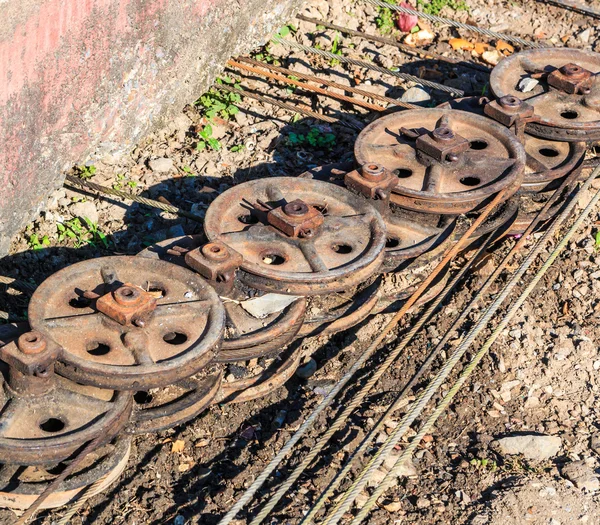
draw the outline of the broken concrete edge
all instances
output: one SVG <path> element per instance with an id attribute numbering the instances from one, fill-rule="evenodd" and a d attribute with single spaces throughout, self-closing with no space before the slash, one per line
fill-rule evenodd
<path id="1" fill-rule="evenodd" d="M 293 16 L 301 0 L 226 0 L 90 0 L 9 0 L 0 5 L 0 139 L 3 147 L 0 151 L 0 257 L 8 254 L 11 238 L 43 210 L 48 196 L 62 185 L 65 172 L 75 165 L 97 160 L 108 154 L 117 157 L 128 153 L 151 132 L 162 127 L 187 104 L 197 99 L 224 70 L 226 59 L 266 43 L 271 35 Z"/>

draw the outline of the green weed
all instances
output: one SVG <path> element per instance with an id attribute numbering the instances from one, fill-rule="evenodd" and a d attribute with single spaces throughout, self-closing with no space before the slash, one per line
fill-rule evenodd
<path id="1" fill-rule="evenodd" d="M 202 151 L 208 148 L 216 151 L 220 151 L 222 146 L 220 142 L 216 139 L 212 137 L 213 130 L 211 125 L 207 124 L 199 133 L 199 140 L 196 145 L 197 151 Z"/>
<path id="2" fill-rule="evenodd" d="M 232 146 L 230 149 L 231 152 L 238 152 L 242 151 L 245 147 L 245 145 L 243 144 L 239 144 Z"/>
<path id="3" fill-rule="evenodd" d="M 101 232 L 97 224 L 92 222 L 88 217 L 83 217 L 85 225 L 82 224 L 78 217 L 64 223 L 57 223 L 58 238 L 58 242 L 62 242 L 70 239 L 73 243 L 75 248 L 80 248 L 87 245 L 95 247 L 100 243 L 107 249 L 109 244 L 105 234 Z"/>
<path id="4" fill-rule="evenodd" d="M 91 178 L 96 174 L 97 168 L 93 165 L 87 166 L 85 165 L 75 166 L 74 172 L 75 170 L 75 175 L 82 179 L 86 180 Z"/>
<path id="5" fill-rule="evenodd" d="M 595 236 L 595 249 L 598 251 L 600 251 L 600 231 L 598 231 Z"/>
<path id="6" fill-rule="evenodd" d="M 438 15 L 444 7 L 448 7 L 455 11 L 468 11 L 468 6 L 464 0 L 417 0 L 417 9 L 422 11 L 428 14 L 434 15 Z"/>
<path id="7" fill-rule="evenodd" d="M 211 88 L 208 92 L 201 96 L 195 103 L 196 106 L 202 109 L 203 114 L 209 119 L 213 119 L 217 115 L 226 120 L 238 113 L 240 109 L 235 105 L 241 101 L 241 95 L 237 93 L 231 93 L 227 91 Z M 217 79 L 217 83 L 226 84 L 239 89 L 240 82 L 227 77 L 221 79 Z"/>
<path id="8" fill-rule="evenodd" d="M 375 21 L 377 27 L 382 35 L 388 35 L 393 33 L 396 27 L 395 18 L 396 20 L 395 13 L 391 9 L 387 8 L 380 7 L 378 16 L 377 16 Z"/>
<path id="9" fill-rule="evenodd" d="M 309 146 L 316 149 L 326 149 L 330 150 L 336 145 L 336 135 L 331 132 L 323 132 L 319 127 L 314 127 L 306 134 L 302 134 L 291 132 L 287 138 L 287 144 L 292 147 L 296 147 Z"/>
<path id="10" fill-rule="evenodd" d="M 340 49 L 340 41 L 339 43 L 340 34 L 336 33 L 332 43 L 331 53 L 335 54 L 336 55 L 342 55 L 342 53 Z M 330 67 L 334 67 L 340 64 L 341 62 L 335 59 L 331 59 L 330 62 Z"/>
<path id="11" fill-rule="evenodd" d="M 138 183 L 135 181 L 131 180 L 127 181 L 125 175 L 121 174 L 117 174 L 116 176 L 117 182 L 116 182 L 112 184 L 112 188 L 116 190 L 120 190 L 124 188 L 126 186 L 132 189 L 137 187 Z"/>
<path id="12" fill-rule="evenodd" d="M 40 239 L 37 234 L 33 234 L 29 236 L 28 243 L 29 247 L 35 251 L 40 250 L 50 245 L 50 241 L 47 235 L 45 235 Z"/>
<path id="13" fill-rule="evenodd" d="M 474 458 L 470 462 L 471 465 L 478 469 L 486 469 L 492 471 L 492 472 L 498 469 L 498 465 L 494 460 Z"/>

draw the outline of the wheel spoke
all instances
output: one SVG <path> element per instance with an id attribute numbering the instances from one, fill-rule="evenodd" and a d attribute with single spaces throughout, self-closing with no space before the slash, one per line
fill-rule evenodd
<path id="1" fill-rule="evenodd" d="M 310 242 L 302 242 L 299 246 L 305 258 L 314 272 L 326 272 L 329 270 L 321 258 L 315 247 L 314 243 Z"/>

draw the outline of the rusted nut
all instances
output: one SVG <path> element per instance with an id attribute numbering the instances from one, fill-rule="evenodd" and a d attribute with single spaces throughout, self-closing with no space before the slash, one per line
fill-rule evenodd
<path id="1" fill-rule="evenodd" d="M 308 205 L 303 201 L 298 198 L 284 205 L 273 209 L 268 212 L 267 219 L 269 224 L 289 237 L 301 237 L 301 232 L 315 231 L 323 224 L 324 218 L 323 214 L 318 210 L 312 206 Z"/>
<path id="2" fill-rule="evenodd" d="M 534 108 L 528 103 L 524 102 L 516 96 L 508 95 L 500 98 L 485 105 L 484 110 L 484 114 L 495 120 L 501 124 L 507 127 L 523 125 L 534 117 Z"/>
<path id="3" fill-rule="evenodd" d="M 361 170 L 361 174 L 363 178 L 371 182 L 378 182 L 386 179 L 387 175 L 383 166 L 379 164 L 373 163 L 369 163 L 362 166 Z"/>
<path id="4" fill-rule="evenodd" d="M 116 302 L 121 305 L 128 307 L 132 307 L 140 303 L 143 299 L 139 289 L 135 287 L 124 285 L 113 292 L 113 296 Z"/>
<path id="5" fill-rule="evenodd" d="M 308 207 L 301 199 L 297 199 L 284 205 L 282 209 L 285 214 L 289 216 L 296 217 L 305 216 L 309 211 Z"/>
<path id="6" fill-rule="evenodd" d="M 185 256 L 185 261 L 188 266 L 210 281 L 223 283 L 229 282 L 243 261 L 241 254 L 230 248 L 220 241 L 214 241 L 197 248 L 189 251 Z"/>
<path id="7" fill-rule="evenodd" d="M 221 243 L 208 243 L 201 247 L 202 253 L 206 259 L 213 261 L 221 261 L 225 260 L 230 257 L 229 249 Z"/>
<path id="8" fill-rule="evenodd" d="M 501 97 L 498 101 L 499 103 L 503 108 L 517 108 L 521 106 L 523 102 L 522 101 L 522 100 L 514 96 L 509 95 Z"/>
<path id="9" fill-rule="evenodd" d="M 595 77 L 591 72 L 575 63 L 569 63 L 553 71 L 548 76 L 547 81 L 549 85 L 568 94 L 586 94 L 590 93 L 592 84 Z"/>
<path id="10" fill-rule="evenodd" d="M 436 141 L 446 142 L 447 141 L 451 141 L 455 139 L 455 134 L 450 128 L 446 127 L 438 127 L 433 130 L 432 135 Z"/>
<path id="11" fill-rule="evenodd" d="M 143 327 L 146 320 L 155 309 L 157 304 L 157 299 L 140 287 L 126 283 L 110 293 L 105 294 L 96 300 L 96 309 L 123 326 L 132 325 Z"/>
<path id="12" fill-rule="evenodd" d="M 20 351 L 27 355 L 33 355 L 41 353 L 45 351 L 47 347 L 46 341 L 42 334 L 36 331 L 32 331 L 22 334 L 18 339 L 17 344 Z"/>

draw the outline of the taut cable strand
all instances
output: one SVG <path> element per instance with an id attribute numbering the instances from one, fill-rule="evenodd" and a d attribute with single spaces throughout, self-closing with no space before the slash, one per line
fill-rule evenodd
<path id="1" fill-rule="evenodd" d="M 553 235 L 557 227 L 564 222 L 578 201 L 574 197 L 567 205 L 538 242 L 533 247 L 521 265 L 466 336 L 434 378 L 418 397 L 396 428 L 361 473 L 347 492 L 344 498 L 338 502 L 336 506 L 324 523 L 326 525 L 332 525 L 337 524 L 369 480 L 382 463 L 384 459 L 393 449 L 415 420 L 423 411 L 428 403 L 456 365 L 462 358 L 481 331 L 487 327 L 492 317 L 501 306 L 539 254 L 545 247 L 548 239 Z M 600 166 L 590 176 L 586 181 L 581 191 L 587 191 L 596 176 L 600 171 Z"/>
<path id="2" fill-rule="evenodd" d="M 326 58 L 368 69 L 387 75 L 394 76 L 403 80 L 412 82 L 433 89 L 451 94 L 458 97 L 462 97 L 466 94 L 460 90 L 434 82 L 429 81 L 412 75 L 391 70 L 377 65 L 373 63 L 354 59 L 327 51 L 304 45 L 291 40 L 285 40 L 278 36 L 271 38 L 275 42 L 280 43 L 286 46 L 301 50 L 307 53 L 317 54 Z"/>
<path id="3" fill-rule="evenodd" d="M 355 452 L 348 459 L 342 470 L 338 473 L 326 488 L 300 524 L 309 525 L 318 511 L 325 505 L 339 485 L 347 476 L 353 465 L 354 460 L 362 454 L 383 426 L 385 421 L 389 417 L 405 404 L 408 392 L 415 386 L 425 372 L 444 348 L 452 335 L 462 324 L 481 298 L 498 278 L 516 253 L 521 249 L 526 242 L 528 237 L 535 229 L 547 212 L 562 193 L 564 189 L 568 187 L 578 178 L 579 174 L 575 172 L 565 179 L 558 188 L 548 200 L 522 235 L 509 251 L 494 271 L 447 331 L 441 340 L 428 356 L 406 386 L 402 390 L 394 402 L 380 419 L 376 425 L 365 437 Z"/>
<path id="4" fill-rule="evenodd" d="M 382 482 L 374 491 L 363 508 L 362 508 L 350 525 L 359 525 L 368 514 L 379 498 L 390 486 L 403 465 L 412 455 L 415 449 L 426 434 L 430 432 L 437 420 L 469 377 L 528 297 L 587 217 L 597 204 L 600 199 L 600 190 L 599 190 L 563 237 L 510 309 L 494 330 L 492 334 L 479 350 L 420 430 L 397 460 Z M 539 243 L 544 247 L 557 228 L 571 212 L 579 199 L 574 198 L 550 227 Z M 594 177 L 590 177 L 586 182 L 588 189 Z M 535 258 L 530 254 L 528 258 Z"/>
<path id="5" fill-rule="evenodd" d="M 445 24 L 461 29 L 472 31 L 495 39 L 499 39 L 518 44 L 524 47 L 539 48 L 547 47 L 533 42 L 527 41 L 521 38 L 499 33 L 491 30 L 470 25 L 464 23 L 415 10 L 384 2 L 380 0 L 363 0 L 374 5 L 396 11 L 402 13 L 411 15 L 434 22 Z"/>

